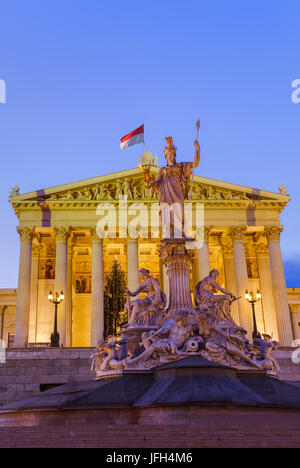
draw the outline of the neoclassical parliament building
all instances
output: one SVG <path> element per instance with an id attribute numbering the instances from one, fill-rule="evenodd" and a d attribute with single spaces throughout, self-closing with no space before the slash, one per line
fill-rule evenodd
<path id="1" fill-rule="evenodd" d="M 106 274 L 112 265 L 113 259 L 117 259 L 126 275 L 129 290 L 135 290 L 138 284 L 138 268 L 147 268 L 160 282 L 161 288 L 168 294 L 168 280 L 158 254 L 161 237 L 161 229 L 153 227 L 158 205 L 155 191 L 145 188 L 142 171 L 137 168 L 20 195 L 17 189 L 9 199 L 19 221 L 17 229 L 20 240 L 20 256 L 18 289 L 0 289 L 0 337 L 8 347 L 48 346 L 53 329 L 54 307 L 48 300 L 49 291 L 63 291 L 65 298 L 58 310 L 58 329 L 63 347 L 84 347 L 95 346 L 103 334 L 103 288 Z M 255 306 L 258 332 L 269 334 L 283 346 L 291 346 L 293 339 L 300 338 L 300 288 L 286 288 L 280 244 L 280 236 L 283 229 L 280 219 L 281 212 L 290 200 L 284 190 L 274 193 L 210 179 L 194 175 L 191 202 L 193 227 L 196 232 L 196 211 L 201 207 L 204 222 L 203 241 L 194 252 L 191 285 L 192 295 L 198 281 L 207 275 L 212 267 L 219 270 L 218 283 L 241 298 L 232 305 L 232 314 L 235 320 L 251 333 L 253 325 L 251 306 L 244 296 L 246 290 L 261 293 L 261 299 Z M 156 159 L 147 151 L 141 163 L 152 161 L 151 172 L 155 177 L 158 171 Z M 105 221 L 110 219 L 115 226 L 115 230 Z M 99 225 L 103 227 L 103 235 L 99 236 Z M 138 211 L 143 212 L 143 221 Z M 186 190 L 189 199 L 189 186 Z"/>

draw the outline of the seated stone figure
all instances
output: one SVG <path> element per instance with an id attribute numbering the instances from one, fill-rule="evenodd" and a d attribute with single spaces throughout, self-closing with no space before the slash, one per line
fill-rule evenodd
<path id="1" fill-rule="evenodd" d="M 249 351 L 249 342 L 246 337 L 247 331 L 235 323 L 230 314 L 230 308 L 232 301 L 237 299 L 233 294 L 220 286 L 217 282 L 218 270 L 213 269 L 209 275 L 197 284 L 196 289 L 197 318 L 200 334 L 204 339 L 202 355 L 205 358 L 212 361 L 235 366 L 243 366 L 247 363 L 252 365 L 257 368 L 262 369 L 262 364 L 254 357 L 253 350 Z M 218 291 L 222 292 L 222 295 L 214 295 Z"/>
<path id="2" fill-rule="evenodd" d="M 202 280 L 196 285 L 195 294 L 195 300 L 197 308 L 201 310 L 202 309 L 210 310 L 211 314 L 213 314 L 216 321 L 225 320 L 233 321 L 230 314 L 230 306 L 232 301 L 236 299 L 234 295 L 229 291 L 223 288 L 217 283 L 216 279 L 218 275 L 218 269 L 214 269 L 210 271 L 209 275 Z M 213 294 L 218 291 L 224 294 L 220 295 Z"/>
<path id="3" fill-rule="evenodd" d="M 150 276 L 149 270 L 143 268 L 139 270 L 139 276 L 142 281 L 136 291 L 132 292 L 127 289 L 127 296 L 132 297 L 136 296 L 141 292 L 146 292 L 148 296 L 144 299 L 137 299 L 128 305 L 128 314 L 130 317 L 127 326 L 142 325 L 152 325 L 158 314 L 163 312 L 167 301 L 165 293 L 160 288 L 158 280 Z"/>

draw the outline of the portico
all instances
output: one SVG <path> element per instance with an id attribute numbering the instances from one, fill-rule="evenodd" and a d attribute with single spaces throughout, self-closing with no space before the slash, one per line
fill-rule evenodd
<path id="1" fill-rule="evenodd" d="M 63 346 L 95 346 L 103 334 L 103 287 L 106 273 L 116 257 L 126 274 L 129 289 L 136 289 L 138 282 L 137 269 L 143 267 L 149 269 L 168 296 L 168 283 L 166 274 L 158 256 L 161 238 L 161 231 L 158 225 L 158 215 L 156 194 L 154 190 L 145 189 L 142 173 L 136 168 L 130 170 L 30 193 L 11 196 L 10 201 L 19 220 L 20 250 L 19 281 L 16 311 L 15 347 L 23 347 L 31 343 L 45 343 L 49 341 L 53 323 L 53 310 L 47 298 L 50 289 L 64 292 L 65 300 L 59 311 L 58 328 Z M 218 282 L 241 298 L 232 309 L 233 318 L 251 333 L 253 324 L 250 306 L 244 298 L 245 289 L 262 292 L 262 299 L 257 308 L 257 324 L 260 332 L 270 334 L 282 344 L 290 346 L 294 337 L 286 290 L 280 247 L 280 234 L 282 230 L 280 214 L 290 199 L 288 195 L 264 191 L 195 176 L 192 197 L 192 229 L 196 236 L 197 230 L 202 230 L 202 241 L 194 252 L 191 280 L 192 297 L 197 281 L 207 275 L 211 268 L 217 268 L 220 273 Z M 204 225 L 199 226 L 197 214 L 199 209 L 203 210 Z M 158 168 L 152 165 L 153 177 L 157 174 Z"/>

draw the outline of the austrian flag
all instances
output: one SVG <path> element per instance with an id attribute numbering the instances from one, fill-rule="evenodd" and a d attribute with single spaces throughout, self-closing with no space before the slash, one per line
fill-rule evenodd
<path id="1" fill-rule="evenodd" d="M 143 143 L 144 141 L 144 124 L 139 127 L 128 134 L 121 138 L 121 141 L 120 146 L 122 150 L 128 147 L 139 143 Z"/>

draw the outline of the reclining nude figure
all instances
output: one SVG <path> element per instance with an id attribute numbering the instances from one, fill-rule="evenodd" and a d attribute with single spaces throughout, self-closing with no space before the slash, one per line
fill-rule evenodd
<path id="1" fill-rule="evenodd" d="M 176 359 L 180 353 L 180 349 L 184 346 L 189 337 L 193 336 L 193 329 L 187 322 L 187 312 L 178 312 L 173 320 L 172 318 L 167 322 L 156 332 L 152 334 L 144 333 L 142 337 L 143 341 L 141 344 L 145 346 L 145 351 L 135 358 L 126 360 L 126 364 L 134 364 L 142 360 L 146 361 L 151 358 L 154 353 L 168 355 L 172 358 Z"/>

